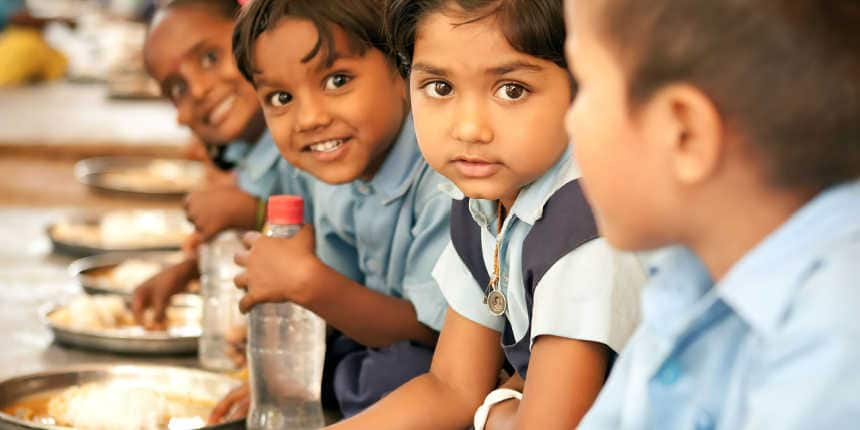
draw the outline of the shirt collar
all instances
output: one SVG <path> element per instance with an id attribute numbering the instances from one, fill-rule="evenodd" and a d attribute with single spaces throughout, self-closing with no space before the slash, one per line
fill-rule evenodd
<path id="1" fill-rule="evenodd" d="M 518 195 L 511 209 L 511 213 L 521 220 L 532 225 L 542 217 L 544 207 L 557 190 L 570 181 L 580 177 L 579 169 L 572 161 L 570 146 L 566 150 L 551 168 L 535 181 L 523 188 Z"/>
<path id="2" fill-rule="evenodd" d="M 281 157 L 278 149 L 271 135 L 267 129 L 263 134 L 247 155 L 242 162 L 242 169 L 245 170 L 253 181 L 258 181 L 270 170 Z"/>
<path id="3" fill-rule="evenodd" d="M 643 315 L 643 322 L 656 331 L 662 333 L 676 333 L 684 327 L 697 303 L 712 289 L 713 283 L 706 268 L 698 257 L 687 248 L 682 246 L 669 246 L 648 253 L 646 259 L 650 278 L 646 288 L 642 291 L 641 303 Z"/>
<path id="4" fill-rule="evenodd" d="M 758 330 L 767 333 L 771 332 L 786 315 L 802 282 L 797 282 L 821 264 L 825 254 L 832 248 L 835 242 L 860 231 L 860 180 L 833 187 L 821 193 L 799 210 L 786 222 L 734 265 L 718 286 L 719 293 L 725 302 L 754 327 Z"/>
<path id="5" fill-rule="evenodd" d="M 423 158 L 417 145 L 412 117 L 410 114 L 405 120 L 398 136 L 378 171 L 370 181 L 355 181 L 359 184 L 369 185 L 373 190 L 382 194 L 384 205 L 405 195 L 412 185 L 413 179 L 420 170 Z"/>
<path id="6" fill-rule="evenodd" d="M 542 217 L 543 209 L 547 202 L 557 190 L 570 181 L 580 177 L 579 169 L 572 160 L 571 151 L 568 147 L 556 163 L 540 177 L 535 181 L 523 188 L 518 195 L 510 212 L 521 220 L 531 225 Z M 482 228 L 489 228 L 494 225 L 497 219 L 497 206 L 495 201 L 479 199 L 469 199 L 469 209 L 472 217 Z M 452 183 L 447 182 L 439 185 L 439 189 L 455 200 L 461 200 L 466 197 L 464 193 Z"/>

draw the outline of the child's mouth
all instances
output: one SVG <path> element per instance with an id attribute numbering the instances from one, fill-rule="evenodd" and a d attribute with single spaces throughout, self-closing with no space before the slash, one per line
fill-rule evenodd
<path id="1" fill-rule="evenodd" d="M 236 99 L 236 95 L 230 95 L 224 99 L 216 106 L 213 109 L 210 113 L 207 119 L 207 123 L 211 125 L 217 125 L 226 118 L 232 107 Z"/>
<path id="2" fill-rule="evenodd" d="M 454 160 L 453 164 L 460 174 L 468 178 L 478 179 L 490 177 L 499 171 L 501 167 L 500 163 L 491 162 L 483 159 L 459 158 Z"/>
<path id="3" fill-rule="evenodd" d="M 336 150 L 342 146 L 346 139 L 334 139 L 310 145 L 308 149 L 313 152 L 318 152 L 327 153 L 332 152 Z"/>
<path id="4" fill-rule="evenodd" d="M 326 162 L 337 160 L 345 153 L 347 144 L 351 141 L 351 138 L 347 137 L 343 138 L 331 139 L 309 145 L 304 149 L 319 161 Z"/>

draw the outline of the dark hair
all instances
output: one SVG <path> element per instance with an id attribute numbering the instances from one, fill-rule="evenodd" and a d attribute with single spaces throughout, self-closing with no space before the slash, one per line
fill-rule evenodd
<path id="1" fill-rule="evenodd" d="M 565 29 L 563 18 L 563 0 L 389 0 L 385 14 L 385 26 L 389 46 L 396 56 L 400 70 L 404 76 L 408 75 L 413 56 L 417 28 L 422 18 L 431 13 L 446 10 L 450 10 L 451 6 L 457 6 L 465 12 L 462 25 L 495 16 L 505 37 L 513 48 L 526 54 L 552 62 L 566 69 L 564 50 Z"/>
<path id="2" fill-rule="evenodd" d="M 628 77 L 628 94 L 634 109 L 650 98 L 658 89 L 671 82 L 690 82 L 710 97 L 732 131 L 747 140 L 764 162 L 764 168 L 772 183 L 778 186 L 819 189 L 860 176 L 860 3 L 856 0 L 613 0 L 604 2 L 598 21 L 601 34 L 618 56 Z"/>
<path id="3" fill-rule="evenodd" d="M 240 10 L 240 6 L 236 0 L 170 0 L 163 5 L 160 9 L 163 10 L 168 10 L 176 7 L 189 6 L 204 6 L 224 18 L 232 20 L 237 16 Z"/>
<path id="4" fill-rule="evenodd" d="M 348 35 L 353 52 L 364 54 L 368 48 L 375 48 L 387 54 L 382 24 L 382 0 L 350 0 L 346 3 L 342 0 L 252 0 L 243 8 L 235 27 L 233 37 L 233 53 L 239 70 L 248 81 L 252 83 L 253 45 L 262 33 L 275 27 L 282 18 L 291 17 L 306 19 L 313 23 L 319 34 L 316 45 L 301 61 L 308 62 L 322 51 L 326 56 L 325 61 L 328 66 L 335 60 L 335 43 L 332 31 L 332 25 L 339 27 Z"/>

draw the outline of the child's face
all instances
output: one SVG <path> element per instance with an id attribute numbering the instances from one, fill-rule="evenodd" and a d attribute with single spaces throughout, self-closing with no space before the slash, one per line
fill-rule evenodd
<path id="1" fill-rule="evenodd" d="M 190 127 L 195 134 L 208 143 L 221 144 L 243 137 L 259 116 L 260 109 L 251 85 L 243 79 L 234 62 L 231 50 L 232 21 L 216 16 L 204 7 L 179 6 L 168 10 L 155 23 L 147 38 L 144 54 L 148 71 L 159 83 L 163 92 L 177 107 L 177 121 L 181 124 Z"/>
<path id="2" fill-rule="evenodd" d="M 634 116 L 627 101 L 626 78 L 622 67 L 595 29 L 595 19 L 599 19 L 596 2 L 569 0 L 565 3 L 567 32 L 566 52 L 570 69 L 578 83 L 578 93 L 566 117 L 566 126 L 571 138 L 574 154 L 582 170 L 584 188 L 594 209 L 601 232 L 613 245 L 625 249 L 647 249 L 662 245 L 667 235 L 672 217 L 667 208 L 676 206 L 671 193 L 673 185 L 667 175 L 672 169 L 657 142 L 666 141 L 658 137 L 675 130 L 660 130 L 654 116 L 660 114 L 652 112 L 647 105 L 637 109 Z"/>
<path id="3" fill-rule="evenodd" d="M 272 29 L 262 34 L 255 42 L 253 76 L 258 97 L 262 105 L 267 124 L 284 158 L 295 166 L 328 183 L 343 183 L 359 179 L 370 179 L 384 160 L 388 149 L 396 139 L 407 113 L 405 82 L 378 49 L 367 49 L 363 55 L 352 51 L 346 32 L 333 25 L 336 59 L 330 67 L 325 64 L 326 54 L 324 47 L 309 61 L 303 61 L 317 44 L 318 33 L 312 22 L 302 19 L 284 18 Z"/>
<path id="4" fill-rule="evenodd" d="M 419 144 L 426 159 L 432 167 L 450 179 L 469 197 L 485 199 L 499 199 L 509 208 L 522 187 L 536 180 L 556 162 L 566 149 L 567 141 L 563 125 L 564 113 L 570 102 L 570 83 L 567 72 L 553 63 L 517 51 L 509 44 L 492 17 L 474 23 L 462 24 L 464 18 L 441 12 L 431 14 L 422 19 L 418 27 L 410 78 L 411 98 Z"/>

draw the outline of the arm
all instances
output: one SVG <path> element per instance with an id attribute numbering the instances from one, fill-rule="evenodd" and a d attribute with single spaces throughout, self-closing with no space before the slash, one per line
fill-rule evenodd
<path id="1" fill-rule="evenodd" d="M 517 413 L 516 428 L 565 429 L 575 428 L 594 402 L 603 385 L 608 365 L 609 350 L 605 345 L 597 343 L 551 336 L 540 336 L 534 343 L 522 402 Z M 550 415 L 546 411 L 554 411 Z"/>
<path id="2" fill-rule="evenodd" d="M 575 428 L 594 402 L 602 386 L 608 362 L 608 348 L 601 344 L 552 336 L 542 336 L 535 340 L 530 361 L 528 378 L 526 382 L 522 401 L 511 399 L 491 407 L 486 427 L 487 430 L 519 429 L 531 428 L 542 429 L 566 429 Z M 515 388 L 520 380 L 510 381 L 510 388 Z"/>
<path id="3" fill-rule="evenodd" d="M 331 426 L 332 430 L 384 428 L 409 429 L 463 429 L 470 425 L 475 410 L 489 391 L 495 387 L 499 370 L 502 365 L 503 356 L 499 343 L 499 333 L 468 320 L 449 308 L 429 373 L 418 377 L 405 384 L 359 415 Z M 432 414 L 428 414 L 428 405 L 432 405 Z"/>
<path id="4" fill-rule="evenodd" d="M 192 279 L 199 277 L 198 262 L 195 254 L 176 264 L 165 269 L 148 279 L 134 290 L 132 304 L 132 309 L 135 321 L 139 324 L 144 325 L 149 329 L 164 328 L 166 314 L 164 314 L 172 296 L 185 290 Z M 153 321 L 147 321 L 144 317 L 146 310 L 152 308 L 154 314 Z"/>
<path id="5" fill-rule="evenodd" d="M 245 272 L 236 277 L 236 286 L 249 290 L 240 303 L 241 312 L 246 312 L 257 303 L 291 301 L 311 310 L 348 336 L 365 346 L 380 347 L 404 340 L 413 340 L 432 346 L 435 342 L 435 331 L 417 321 L 415 310 L 409 301 L 376 292 L 342 275 L 322 262 L 315 256 L 313 228 L 307 224 L 296 236 L 289 238 L 272 238 L 253 233 L 246 234 L 244 239 L 250 248 L 249 252 L 236 255 L 236 263 L 246 268 Z"/>
<path id="6" fill-rule="evenodd" d="M 513 429 L 515 425 L 517 411 L 521 402 L 516 399 L 510 399 L 493 405 L 490 409 L 484 429 L 500 430 Z M 515 374 L 497 388 L 512 389 L 521 392 L 523 391 L 525 382 L 518 373 L 513 373 Z"/>
<path id="7" fill-rule="evenodd" d="M 224 230 L 231 228 L 246 229 L 250 230 L 256 228 L 257 203 L 258 199 L 254 196 L 243 191 L 235 185 L 225 185 L 208 187 L 189 193 L 185 200 L 185 210 L 189 221 L 193 223 L 200 234 L 203 241 L 207 240 Z"/>

